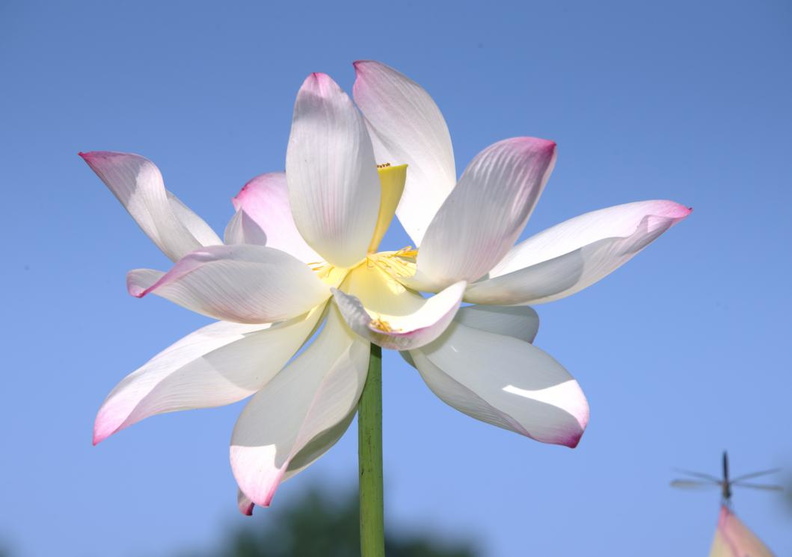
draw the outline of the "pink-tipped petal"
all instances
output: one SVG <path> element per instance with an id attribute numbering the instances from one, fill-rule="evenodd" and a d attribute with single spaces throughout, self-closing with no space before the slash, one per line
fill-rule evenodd
<path id="1" fill-rule="evenodd" d="M 428 93 L 416 83 L 390 67 L 375 61 L 359 61 L 354 63 L 356 76 L 353 93 L 356 102 L 365 116 L 371 136 L 377 163 L 408 164 L 407 182 L 396 214 L 415 245 L 421 245 L 422 239 L 430 222 L 456 183 L 456 171 L 450 134 L 442 114 Z"/>
<path id="2" fill-rule="evenodd" d="M 248 516 L 252 516 L 255 504 L 240 490 L 238 490 L 237 499 L 238 508 L 242 514 Z"/>
<path id="3" fill-rule="evenodd" d="M 587 402 L 578 384 L 561 365 L 548 355 L 531 344 L 512 337 L 490 333 L 453 322 L 446 332 L 434 343 L 410 352 L 415 364 L 428 386 L 444 401 L 453 407 L 475 418 L 543 442 L 576 447 L 588 422 L 589 410 Z"/>
<path id="4" fill-rule="evenodd" d="M 335 443 L 354 415 L 366 377 L 369 355 L 369 344 L 347 329 L 335 308 L 330 306 L 326 324 L 313 343 L 251 399 L 243 411 L 234 429 L 230 450 L 232 470 L 240 489 L 254 504 L 267 507 L 281 481 L 312 463 Z"/>
<path id="5" fill-rule="evenodd" d="M 717 528 L 710 552 L 710 557 L 774 557 L 773 553 L 727 506 L 721 506 Z"/>
<path id="6" fill-rule="evenodd" d="M 691 210 L 672 201 L 646 201 L 625 204 L 588 213 L 564 222 L 527 239 L 513 248 L 490 272 L 490 278 L 470 285 L 465 296 L 465 301 L 484 304 L 525 304 L 549 302 L 571 295 L 597 282 L 628 261 L 667 230 L 690 214 Z"/>
<path id="7" fill-rule="evenodd" d="M 154 275 L 148 269 L 143 281 L 139 281 L 141 270 L 128 274 L 128 287 L 131 294 L 140 297 L 150 293 L 156 294 L 193 311 L 222 320 L 243 323 L 267 323 L 287 320 L 302 314 L 317 306 L 330 296 L 329 288 L 304 264 L 285 252 L 262 246 L 241 244 L 230 246 L 214 246 L 195 251 L 178 261 L 174 267 L 153 284 L 148 284 Z"/>
<path id="8" fill-rule="evenodd" d="M 437 339 L 447 327 L 459 308 L 466 283 L 460 282 L 450 286 L 438 294 L 422 301 L 419 307 L 409 314 L 384 316 L 374 311 L 367 311 L 359 298 L 334 289 L 333 292 L 336 304 L 349 327 L 360 336 L 384 348 L 399 350 L 409 350 L 421 347 Z"/>
<path id="9" fill-rule="evenodd" d="M 152 415 L 182 410 L 226 405 L 243 399 L 256 392 L 276 374 L 300 348 L 311 333 L 322 312 L 320 307 L 310 313 L 275 325 L 249 325 L 221 322 L 207 326 L 183 338 L 153 358 L 118 384 L 103 403 L 96 418 L 94 430 L 94 444 L 99 443 L 107 437 Z"/>
<path id="10" fill-rule="evenodd" d="M 205 222 L 182 203 L 171 193 L 165 189 L 161 173 L 151 161 L 138 155 L 125 153 L 98 151 L 79 154 L 119 200 L 142 229 L 152 240 L 171 260 L 175 261 L 192 251 L 201 247 L 222 244 L 220 239 Z"/>
<path id="11" fill-rule="evenodd" d="M 284 251 L 306 263 L 322 261 L 321 257 L 307 244 L 298 231 L 292 215 L 285 173 L 270 173 L 260 175 L 250 180 L 232 200 L 234 206 L 237 211 L 237 217 L 242 220 L 236 235 L 229 241 L 227 228 L 226 243 L 251 243 L 263 245 Z"/>
<path id="12" fill-rule="evenodd" d="M 312 74 L 304 82 L 297 96 L 286 159 L 286 171 L 290 204 L 296 226 L 304 240 L 327 261 L 338 267 L 351 267 L 365 256 L 375 228 L 380 204 L 380 184 L 371 142 L 362 117 L 350 99 L 328 75 Z"/>
<path id="13" fill-rule="evenodd" d="M 437 212 L 424 237 L 417 260 L 418 274 L 429 278 L 436 285 L 434 289 L 462 280 L 472 282 L 486 274 L 512 247 L 522 231 L 545 185 L 555 161 L 555 143 L 533 138 L 515 138 L 497 142 L 476 156 L 462 175 L 458 184 Z"/>

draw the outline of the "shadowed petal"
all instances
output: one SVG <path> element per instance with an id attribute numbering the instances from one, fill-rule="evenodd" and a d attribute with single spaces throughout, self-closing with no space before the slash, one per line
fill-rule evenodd
<path id="1" fill-rule="evenodd" d="M 249 325 L 221 322 L 207 326 L 178 341 L 121 381 L 109 395 L 98 412 L 94 430 L 94 444 L 98 443 L 114 433 L 155 414 L 188 409 L 211 407 L 233 403 L 255 393 L 272 378 L 300 348 L 315 326 L 322 312 L 322 308 L 318 308 L 309 313 L 292 320 L 272 325 Z"/>
<path id="2" fill-rule="evenodd" d="M 297 95 L 286 160 L 286 171 L 291 209 L 297 227 L 305 241 L 327 261 L 338 267 L 351 267 L 365 256 L 376 225 L 380 201 L 380 184 L 371 142 L 362 117 L 349 98 L 328 75 L 314 73 L 306 79 Z"/>
<path id="3" fill-rule="evenodd" d="M 417 277 L 425 277 L 433 282 L 435 290 L 461 280 L 472 282 L 483 276 L 504 257 L 521 233 L 549 176 L 555 161 L 555 143 L 533 138 L 515 138 L 499 142 L 489 147 L 476 156 L 462 175 L 458 184 L 440 208 L 425 235 L 417 259 Z"/>
<path id="4" fill-rule="evenodd" d="M 499 335 L 472 328 L 454 322 L 438 340 L 422 348 L 410 351 L 410 356 L 429 387 L 444 401 L 455 408 L 475 418 L 544 442 L 576 447 L 588 422 L 589 412 L 587 402 L 578 384 L 561 365 L 548 355 L 531 344 L 512 337 Z"/>
<path id="5" fill-rule="evenodd" d="M 346 322 L 352 330 L 362 337 L 384 348 L 400 350 L 409 350 L 423 346 L 435 340 L 445 330 L 459 308 L 466 284 L 460 281 L 430 298 L 421 300 L 420 306 L 410 313 L 403 315 L 386 315 L 366 309 L 360 299 L 333 288 L 335 301 Z"/>
<path id="6" fill-rule="evenodd" d="M 516 304 L 543 303 L 566 297 L 598 281 L 628 261 L 669 228 L 689 215 L 691 210 L 671 201 L 646 201 L 626 204 L 591 212 L 561 223 L 534 236 L 515 246 L 490 273 L 490 278 L 470 285 L 465 295 L 465 301 L 486 304 Z"/>
<path id="7" fill-rule="evenodd" d="M 284 251 L 304 262 L 318 262 L 323 260 L 304 240 L 297 229 L 292 215 L 285 173 L 261 174 L 248 182 L 232 201 L 237 213 L 226 231 L 226 243 L 251 243 L 263 245 Z M 242 222 L 235 223 L 239 230 L 231 227 L 235 219 Z M 229 232 L 237 232 L 230 241 Z"/>
<path id="8" fill-rule="evenodd" d="M 237 501 L 238 507 L 241 513 L 247 516 L 251 516 L 253 514 L 254 504 L 251 499 L 246 496 L 241 490 L 238 490 L 237 497 Z"/>
<path id="9" fill-rule="evenodd" d="M 421 245 L 422 239 L 430 222 L 456 183 L 456 173 L 451 138 L 445 121 L 439 109 L 426 91 L 416 83 L 390 67 L 375 61 L 359 61 L 354 63 L 356 79 L 353 89 L 354 99 L 366 118 L 378 163 L 408 164 L 407 182 L 397 212 L 400 221 L 416 245 Z"/>
<path id="10" fill-rule="evenodd" d="M 131 272 L 128 276 L 128 289 L 133 296 L 140 297 L 153 293 L 189 309 L 218 319 L 243 323 L 266 323 L 286 320 L 306 312 L 324 301 L 330 294 L 328 287 L 317 278 L 306 265 L 285 252 L 267 247 L 240 244 L 232 246 L 215 246 L 196 251 L 178 261 L 174 267 L 153 284 L 149 284 L 154 272 L 148 270 Z M 141 272 L 149 273 L 141 282 Z"/>
<path id="11" fill-rule="evenodd" d="M 223 244 L 220 239 L 205 222 L 182 203 L 171 193 L 165 189 L 160 171 L 151 161 L 138 155 L 114 152 L 97 151 L 79 154 L 119 200 L 142 229 L 152 240 L 171 260 L 175 261 L 199 247 Z"/>
<path id="12" fill-rule="evenodd" d="M 353 416 L 366 378 L 369 355 L 369 344 L 347 329 L 335 308 L 330 306 L 325 327 L 312 344 L 250 400 L 240 416 L 233 432 L 230 451 L 231 464 L 237 483 L 244 494 L 257 505 L 268 506 L 278 486 L 290 469 L 295 473 L 306 467 L 327 450 L 340 436 L 339 430 L 347 427 Z"/>
<path id="13" fill-rule="evenodd" d="M 539 318 L 535 310 L 528 306 L 483 306 L 475 305 L 461 308 L 455 316 L 454 321 L 468 327 L 501 335 L 510 336 L 530 343 L 534 340 L 539 328 Z"/>

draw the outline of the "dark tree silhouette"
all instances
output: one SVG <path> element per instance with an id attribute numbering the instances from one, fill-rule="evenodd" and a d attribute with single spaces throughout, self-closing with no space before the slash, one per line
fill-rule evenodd
<path id="1" fill-rule="evenodd" d="M 239 529 L 224 542 L 220 548 L 212 552 L 190 554 L 196 557 L 359 557 L 360 551 L 358 523 L 359 517 L 357 493 L 336 496 L 315 488 L 307 491 L 301 497 L 277 511 L 269 509 L 257 509 L 256 515 L 266 515 Z M 386 556 L 391 557 L 475 557 L 479 554 L 469 542 L 442 543 L 434 541 L 424 535 L 395 535 L 386 532 Z"/>

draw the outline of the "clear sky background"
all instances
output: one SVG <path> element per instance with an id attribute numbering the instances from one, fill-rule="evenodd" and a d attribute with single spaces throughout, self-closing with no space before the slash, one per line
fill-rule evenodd
<path id="1" fill-rule="evenodd" d="M 322 70 L 350 92 L 355 59 L 378 59 L 414 78 L 434 96 L 451 129 L 459 173 L 477 152 L 497 140 L 522 134 L 552 139 L 560 145 L 557 167 L 527 229 L 528 234 L 589 210 L 635 200 L 669 198 L 693 207 L 694 213 L 625 267 L 582 293 L 537 308 L 543 322 L 536 343 L 566 366 L 582 385 L 592 406 L 592 421 L 577 450 L 547 446 L 475 421 L 442 404 L 398 356 L 385 357 L 385 450 L 388 524 L 396 529 L 427 530 L 442 538 L 476 538 L 488 556 L 554 555 L 661 556 L 707 554 L 720 504 L 718 492 L 684 493 L 667 487 L 677 466 L 718 474 L 721 451 L 729 449 L 735 474 L 779 466 L 792 472 L 792 357 L 790 288 L 792 223 L 792 4 L 783 0 L 747 2 L 292 2 L 52 2 L 1 0 L 0 10 L 0 130 L 3 322 L 0 422 L 0 542 L 21 556 L 162 556 L 218 543 L 226 528 L 251 520 L 238 515 L 227 445 L 240 406 L 156 416 L 92 448 L 92 419 L 105 396 L 120 379 L 174 341 L 209 321 L 156 297 L 138 300 L 126 295 L 125 272 L 136 267 L 167 268 L 168 262 L 78 156 L 78 150 L 136 151 L 159 164 L 169 188 L 220 232 L 233 212 L 230 199 L 253 175 L 282 169 L 295 93 L 308 73 Z M 735 494 L 735 510 L 778 555 L 792 555 L 792 511 L 778 494 L 743 490 Z M 258 509 L 253 520 L 263 521 L 312 482 L 337 488 L 356 482 L 356 437 L 353 430 L 310 470 L 281 487 L 270 510 Z M 407 242 L 397 235 L 388 239 L 393 250 Z"/>

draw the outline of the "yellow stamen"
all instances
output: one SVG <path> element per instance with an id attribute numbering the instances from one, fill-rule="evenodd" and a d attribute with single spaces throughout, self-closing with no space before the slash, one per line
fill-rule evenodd
<path id="1" fill-rule="evenodd" d="M 377 318 L 370 321 L 370 326 L 387 333 L 394 332 L 394 330 L 388 322 L 380 318 Z"/>
<path id="2" fill-rule="evenodd" d="M 381 188 L 381 199 L 376 227 L 368 249 L 368 253 L 375 253 L 388 228 L 390 225 L 403 192 L 406 178 L 407 165 L 391 166 L 389 162 L 383 164 L 377 165 Z"/>

